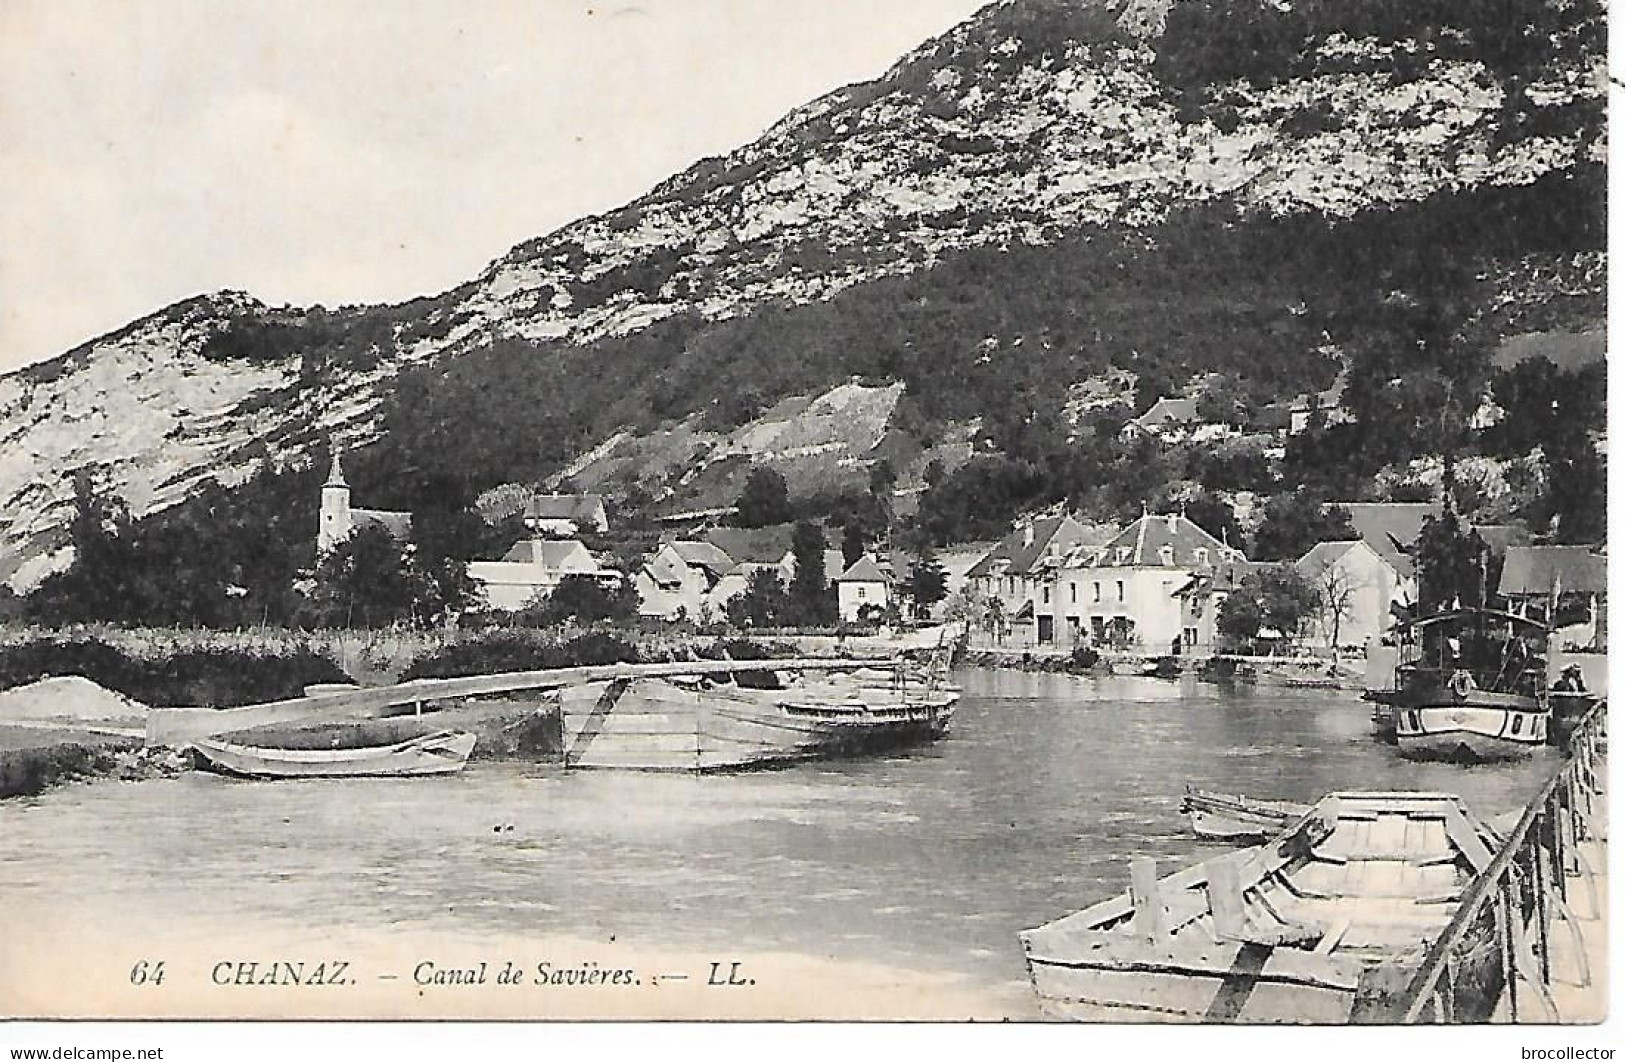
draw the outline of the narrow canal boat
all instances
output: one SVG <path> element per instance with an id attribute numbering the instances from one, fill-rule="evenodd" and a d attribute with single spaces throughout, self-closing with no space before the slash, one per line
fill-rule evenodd
<path id="1" fill-rule="evenodd" d="M 585 684 L 561 691 L 566 766 L 666 771 L 717 771 L 864 753 L 938 739 L 950 726 L 959 691 L 925 682 L 893 681 L 887 671 L 878 674 L 862 674 L 746 686 L 707 678 L 644 678 Z"/>
<path id="2" fill-rule="evenodd" d="M 1421 963 L 1427 948 L 1448 927 L 1467 886 L 1492 863 L 1494 838 L 1455 795 L 1436 793 L 1337 793 L 1324 798 L 1268 844 L 1213 858 L 1159 880 L 1153 859 L 1139 858 L 1131 862 L 1131 891 L 1020 935 L 1040 1007 L 1050 1016 L 1085 1021 L 1271 1023 L 1350 1023 L 1381 1019 L 1389 997 Z M 1492 919 L 1487 911 L 1481 939 L 1463 951 L 1458 1004 L 1486 1020 L 1500 989 Z"/>
<path id="3" fill-rule="evenodd" d="M 1549 631 L 1545 623 L 1512 613 L 1486 609 L 1453 609 L 1398 627 L 1398 655 L 1391 688 L 1374 696 L 1392 710 L 1396 744 L 1407 758 L 1486 762 L 1527 757 L 1547 741 L 1551 714 L 1546 692 L 1546 644 Z"/>
<path id="4" fill-rule="evenodd" d="M 446 731 L 417 737 L 391 745 L 348 749 L 288 749 L 245 745 L 201 738 L 192 742 L 200 769 L 243 778 L 268 779 L 359 777 L 405 777 L 443 775 L 462 771 L 477 741 L 472 733 Z"/>
<path id="5" fill-rule="evenodd" d="M 1187 784 L 1180 810 L 1189 817 L 1193 830 L 1197 835 L 1208 839 L 1256 843 L 1279 832 L 1309 811 L 1310 805 L 1284 801 L 1272 801 L 1196 789 Z"/>

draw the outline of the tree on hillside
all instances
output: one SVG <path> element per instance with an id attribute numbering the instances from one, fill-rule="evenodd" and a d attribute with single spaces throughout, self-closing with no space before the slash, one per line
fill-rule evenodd
<path id="1" fill-rule="evenodd" d="M 1223 424 L 1243 430 L 1250 422 L 1253 414 L 1251 394 L 1234 374 L 1222 373 L 1210 377 L 1196 403 L 1196 411 L 1199 418 L 1208 423 Z"/>
<path id="2" fill-rule="evenodd" d="M 855 521 L 844 524 L 841 547 L 844 564 L 849 567 L 862 557 L 867 547 L 867 537 L 861 524 Z"/>
<path id="3" fill-rule="evenodd" d="M 835 597 L 824 569 L 825 537 L 821 526 L 809 521 L 800 521 L 793 529 L 791 546 L 795 568 L 788 592 L 791 621 L 799 625 L 818 626 L 833 622 L 837 610 Z"/>
<path id="4" fill-rule="evenodd" d="M 1607 431 L 1605 365 L 1597 362 L 1569 372 L 1538 356 L 1498 372 L 1492 382 L 1494 400 L 1505 412 L 1499 421 L 1483 433 L 1484 448 L 1493 455 L 1516 458 L 1539 450 L 1548 466 L 1544 489 L 1528 500 L 1523 513 L 1535 525 L 1553 528 L 1558 541 L 1566 543 L 1595 543 L 1606 538 L 1606 467 L 1593 439 Z"/>
<path id="5" fill-rule="evenodd" d="M 914 616 L 919 619 L 928 618 L 932 607 L 947 594 L 947 575 L 933 553 L 928 549 L 916 557 L 910 571 L 906 591 L 913 603 Z"/>
<path id="6" fill-rule="evenodd" d="M 1275 495 L 1266 500 L 1263 506 L 1263 517 L 1254 538 L 1253 559 L 1266 561 L 1295 560 L 1321 541 L 1348 541 L 1358 537 L 1350 522 L 1348 510 L 1340 506 L 1327 506 L 1319 493 L 1306 488 Z"/>
<path id="7" fill-rule="evenodd" d="M 325 554 L 318 563 L 310 605 L 313 620 L 323 626 L 379 628 L 400 622 L 426 627 L 438 622 L 458 606 L 446 600 L 435 577 L 422 571 L 414 562 L 412 547 L 403 548 L 382 526 L 366 524 Z"/>
<path id="8" fill-rule="evenodd" d="M 776 570 L 769 568 L 758 568 L 749 575 L 745 591 L 729 599 L 724 606 L 724 613 L 729 622 L 738 628 L 783 626 L 788 604 L 788 596 Z"/>
<path id="9" fill-rule="evenodd" d="M 751 471 L 737 500 L 732 521 L 738 527 L 753 528 L 775 525 L 789 521 L 793 515 L 786 482 L 782 474 L 772 468 L 758 467 Z"/>
<path id="10" fill-rule="evenodd" d="M 123 621 L 131 610 L 130 583 L 135 567 L 129 539 L 130 517 L 122 498 L 99 492 L 87 474 L 75 476 L 73 512 L 68 528 L 74 556 L 68 568 L 45 579 L 28 598 L 28 613 L 32 619 L 55 623 L 68 622 Z"/>
<path id="11" fill-rule="evenodd" d="M 1203 530 L 1232 547 L 1239 549 L 1243 548 L 1245 540 L 1238 521 L 1231 506 L 1221 498 L 1203 490 L 1186 499 L 1181 505 L 1185 516 Z"/>
<path id="12" fill-rule="evenodd" d="M 1502 563 L 1494 555 L 1486 541 L 1450 507 L 1443 512 L 1426 518 L 1412 552 L 1417 571 L 1418 605 L 1422 615 L 1458 607 L 1473 609 L 1491 606 L 1499 582 Z"/>

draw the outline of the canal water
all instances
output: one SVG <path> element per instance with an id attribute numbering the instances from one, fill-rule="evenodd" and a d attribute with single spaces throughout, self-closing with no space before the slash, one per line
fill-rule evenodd
<path id="1" fill-rule="evenodd" d="M 469 936 L 497 933 L 645 942 L 681 952 L 728 954 L 739 949 L 922 972 L 977 993 L 1007 1017 L 1034 1018 L 1016 933 L 1122 891 L 1131 853 L 1151 854 L 1166 868 L 1225 850 L 1194 838 L 1177 810 L 1184 784 L 1306 803 L 1337 789 L 1433 789 L 1459 793 L 1486 819 L 1520 807 L 1558 765 L 1551 749 L 1525 764 L 1471 767 L 1409 763 L 1370 736 L 1369 707 L 1352 694 L 1317 690 L 1236 688 L 1144 678 L 1093 678 L 977 670 L 956 676 L 965 694 L 948 738 L 907 753 L 739 774 L 699 777 L 564 771 L 551 766 L 477 763 L 448 779 L 245 783 L 193 772 L 174 779 L 75 786 L 0 805 L 0 897 L 13 911 L 82 912 L 207 935 L 245 921 L 313 933 Z"/>

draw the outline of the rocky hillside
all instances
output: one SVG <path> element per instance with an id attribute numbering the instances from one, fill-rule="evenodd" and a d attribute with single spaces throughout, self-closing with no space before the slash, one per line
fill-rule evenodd
<path id="1" fill-rule="evenodd" d="M 1171 243 L 1166 226 L 1195 212 L 1219 233 L 1238 225 L 1298 223 L 1326 233 L 1395 208 L 1574 179 L 1593 187 L 1604 158 L 1602 13 L 1590 0 L 1420 0 L 1403 6 L 1372 0 L 1234 0 L 1005 0 L 907 56 L 880 80 L 839 90 L 788 115 L 755 142 L 678 174 L 635 202 L 519 245 L 466 285 L 431 299 L 385 309 L 272 310 L 241 294 L 220 294 L 178 304 L 53 360 L 0 379 L 0 576 L 26 586 L 59 561 L 74 476 L 89 472 L 141 514 L 176 504 L 210 481 L 231 485 L 267 450 L 294 460 L 336 435 L 345 445 L 377 438 L 411 419 L 413 394 L 391 385 L 404 371 L 478 365 L 497 352 L 514 378 L 488 377 L 471 392 L 532 381 L 532 402 L 546 414 L 573 379 L 607 365 L 636 383 L 639 404 L 613 414 L 679 422 L 728 396 L 665 393 L 644 377 L 700 373 L 695 337 L 724 321 L 751 328 L 765 311 L 897 292 L 896 279 L 978 270 L 990 290 L 1026 282 L 1005 265 L 1063 244 L 1109 278 Z M 1493 250 L 1506 274 L 1545 279 L 1506 293 L 1498 312 L 1513 320 L 1528 301 L 1600 310 L 1600 237 L 1523 245 L 1514 236 Z M 1287 319 L 1314 312 L 1313 293 L 1294 293 L 1270 310 L 1283 323 L 1227 322 L 1231 344 L 1307 348 Z M 1093 321 L 1094 343 L 1175 358 L 1190 336 L 1149 333 L 1140 312 L 1132 322 Z M 571 451 L 591 449 L 618 426 L 570 408 Z M 1223 300 L 1206 288 L 1171 292 L 1185 306 Z M 567 455 L 548 452 L 528 459 L 556 470 Z M 502 482 L 502 468 L 490 467 L 476 487 Z M 752 396 L 766 407 L 790 390 Z M 745 408 L 725 429 L 762 412 Z M 886 377 L 885 357 L 865 370 Z M 971 349 L 989 333 L 960 338 Z"/>

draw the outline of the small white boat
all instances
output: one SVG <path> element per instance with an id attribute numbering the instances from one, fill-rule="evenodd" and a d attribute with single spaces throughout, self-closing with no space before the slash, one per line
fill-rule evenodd
<path id="1" fill-rule="evenodd" d="M 1284 801 L 1261 800 L 1243 796 L 1195 789 L 1187 785 L 1180 810 L 1189 816 L 1193 830 L 1200 837 L 1217 840 L 1258 842 L 1283 830 L 1310 810 L 1310 805 Z"/>
<path id="2" fill-rule="evenodd" d="M 206 739 L 192 742 L 201 769 L 244 778 L 273 779 L 380 776 L 384 777 L 409 777 L 451 774 L 463 769 L 477 741 L 473 733 L 442 731 L 389 745 L 349 749 L 287 749 L 244 745 Z"/>

